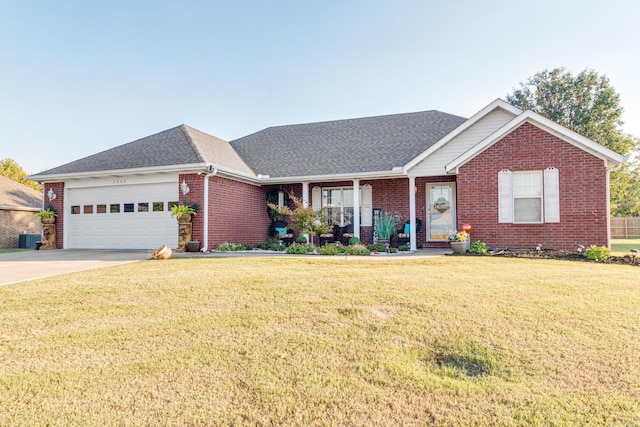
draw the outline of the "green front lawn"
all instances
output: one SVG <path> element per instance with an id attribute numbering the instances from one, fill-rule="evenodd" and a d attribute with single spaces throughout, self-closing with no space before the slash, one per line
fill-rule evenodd
<path id="1" fill-rule="evenodd" d="M 0 425 L 301 425 L 635 425 L 640 423 L 640 267 L 566 261 L 447 256 L 427 259 L 421 258 L 221 258 L 148 261 L 0 287 Z"/>

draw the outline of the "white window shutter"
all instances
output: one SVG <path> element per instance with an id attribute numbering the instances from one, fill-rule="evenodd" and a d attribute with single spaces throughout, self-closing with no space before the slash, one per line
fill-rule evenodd
<path id="1" fill-rule="evenodd" d="M 321 210 L 322 206 L 322 191 L 321 187 L 313 187 L 312 192 L 312 208 L 316 211 L 317 211 Z"/>
<path id="2" fill-rule="evenodd" d="M 368 184 L 362 185 L 361 197 L 362 195 L 361 206 L 362 206 L 361 213 L 361 226 L 372 226 L 372 186 Z"/>
<path id="3" fill-rule="evenodd" d="M 544 221 L 547 223 L 556 223 L 560 222 L 559 188 L 559 173 L 558 169 L 551 167 L 544 170 Z"/>
<path id="4" fill-rule="evenodd" d="M 498 173 L 498 195 L 499 199 L 498 202 L 499 213 L 498 223 L 513 223 L 513 174 L 510 170 L 504 169 Z"/>

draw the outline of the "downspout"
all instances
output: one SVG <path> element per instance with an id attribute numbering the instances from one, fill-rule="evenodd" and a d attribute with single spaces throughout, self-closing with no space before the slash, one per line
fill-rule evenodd
<path id="1" fill-rule="evenodd" d="M 204 203 L 203 222 L 203 245 L 201 251 L 206 253 L 208 250 L 209 226 L 209 178 L 216 175 L 218 171 L 214 166 L 208 164 L 207 169 L 208 173 L 207 173 L 204 178 L 203 205 Z"/>

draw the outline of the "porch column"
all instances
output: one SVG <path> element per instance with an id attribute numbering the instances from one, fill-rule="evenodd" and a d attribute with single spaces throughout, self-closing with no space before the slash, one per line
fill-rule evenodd
<path id="1" fill-rule="evenodd" d="M 354 236 L 360 239 L 360 198 L 359 185 L 360 179 L 354 179 L 353 182 L 354 216 L 353 215 L 354 223 Z"/>
<path id="2" fill-rule="evenodd" d="M 409 188 L 410 228 L 410 250 L 413 251 L 417 250 L 416 220 L 416 198 L 415 196 L 416 192 L 415 181 L 415 177 L 409 177 Z"/>
<path id="3" fill-rule="evenodd" d="M 308 207 L 309 203 L 309 182 L 302 182 L 302 199 L 303 207 Z"/>
<path id="4" fill-rule="evenodd" d="M 302 203 L 304 208 L 308 207 L 309 205 L 309 182 L 302 182 Z M 307 239 L 307 242 L 310 242 L 310 237 L 307 233 L 303 236 Z"/>

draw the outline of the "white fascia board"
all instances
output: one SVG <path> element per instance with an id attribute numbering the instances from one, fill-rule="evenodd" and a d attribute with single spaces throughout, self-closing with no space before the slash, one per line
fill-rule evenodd
<path id="1" fill-rule="evenodd" d="M 305 182 L 318 182 L 341 181 L 359 179 L 363 180 L 372 179 L 381 179 L 407 177 L 405 173 L 401 170 L 390 170 L 392 171 L 360 172 L 342 174 L 322 175 L 296 176 L 286 177 L 261 178 L 261 182 L 266 185 L 275 184 L 285 184 Z"/>
<path id="2" fill-rule="evenodd" d="M 226 178 L 237 181 L 259 186 L 264 180 L 258 177 L 223 169 L 217 168 L 216 167 L 217 171 L 216 176 L 218 176 Z"/>
<path id="3" fill-rule="evenodd" d="M 173 165 L 126 169 L 120 169 L 100 171 L 82 172 L 45 175 L 45 174 L 35 177 L 31 176 L 26 178 L 42 182 L 57 182 L 69 179 L 74 179 L 109 176 L 119 176 L 136 175 L 154 173 L 170 173 L 193 172 L 205 172 L 208 164 L 206 163 L 200 163 L 196 164 Z"/>
<path id="4" fill-rule="evenodd" d="M 624 161 L 625 157 L 601 145 L 530 110 L 527 110 L 500 128 L 454 160 L 449 164 L 445 166 L 446 173 L 457 173 L 458 168 L 463 165 L 510 133 L 518 127 L 525 123 L 529 123 L 552 134 L 557 137 L 595 156 L 604 160 L 607 167 L 610 162 L 614 166 Z"/>
<path id="5" fill-rule="evenodd" d="M 490 113 L 496 109 L 501 109 L 515 116 L 522 114 L 522 110 L 510 104 L 503 100 L 498 98 L 470 118 L 415 158 L 405 165 L 402 169 L 406 172 L 415 166 L 423 160 L 476 123 Z"/>

